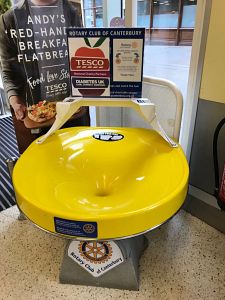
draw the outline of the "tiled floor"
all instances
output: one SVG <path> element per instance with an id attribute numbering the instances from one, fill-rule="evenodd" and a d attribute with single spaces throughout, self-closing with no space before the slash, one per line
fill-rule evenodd
<path id="1" fill-rule="evenodd" d="M 27 221 L 17 221 L 18 209 L 13 207 L 0 213 L 0 299 L 27 300 L 63 299 L 80 300 L 96 299 L 100 300 L 115 299 L 157 299 L 184 300 L 191 299 L 195 300 L 202 299 L 219 300 L 225 299 L 225 236 L 194 217 L 182 211 L 168 223 L 148 234 L 150 243 L 140 262 L 140 288 L 139 292 L 117 290 L 102 288 L 66 285 L 59 284 L 58 279 L 60 265 L 66 241 L 43 232 L 33 226 Z"/>

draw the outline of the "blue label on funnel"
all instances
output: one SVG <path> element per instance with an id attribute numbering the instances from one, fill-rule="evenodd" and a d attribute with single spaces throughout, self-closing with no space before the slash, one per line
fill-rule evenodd
<path id="1" fill-rule="evenodd" d="M 95 222 L 91 222 L 77 221 L 64 219 L 56 217 L 54 217 L 55 229 L 56 232 L 59 233 L 66 235 L 81 237 L 93 238 L 97 238 L 97 223 Z"/>

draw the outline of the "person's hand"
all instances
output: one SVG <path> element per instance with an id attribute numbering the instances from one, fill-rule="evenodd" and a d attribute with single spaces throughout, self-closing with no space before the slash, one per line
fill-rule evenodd
<path id="1" fill-rule="evenodd" d="M 26 116 L 26 106 L 25 106 L 23 101 L 21 97 L 19 96 L 11 96 L 9 100 L 10 104 L 11 105 L 13 109 L 17 120 L 23 120 Z"/>

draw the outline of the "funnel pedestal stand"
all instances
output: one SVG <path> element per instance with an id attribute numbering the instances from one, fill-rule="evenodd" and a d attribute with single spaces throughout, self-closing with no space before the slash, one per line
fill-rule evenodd
<path id="1" fill-rule="evenodd" d="M 138 272 L 139 264 L 139 260 L 144 251 L 148 246 L 148 239 L 143 235 L 132 238 L 114 241 L 96 241 L 92 242 L 88 241 L 69 241 L 66 247 L 62 264 L 60 271 L 59 279 L 60 283 L 69 284 L 93 286 L 132 290 L 139 290 L 139 276 Z M 16 159 L 11 159 L 7 160 L 7 164 L 10 176 L 16 163 Z M 18 220 L 25 220 L 26 218 L 22 212 L 19 213 Z"/>
<path id="2" fill-rule="evenodd" d="M 63 102 L 57 103 L 57 111 L 56 120 L 49 131 L 27 149 L 18 161 L 13 171 L 13 181 L 18 205 L 26 216 L 36 225 L 46 231 L 72 240 L 67 245 L 60 273 L 60 282 L 70 284 L 99 286 L 119 289 L 138 290 L 138 270 L 139 260 L 144 250 L 147 246 L 147 240 L 144 235 L 127 239 L 114 241 L 104 241 L 121 237 L 129 237 L 141 232 L 145 232 L 155 228 L 173 216 L 182 205 L 187 194 L 189 170 L 187 162 L 181 147 L 168 136 L 159 123 L 156 116 L 154 104 L 147 99 L 133 99 L 107 98 L 99 100 L 91 98 L 68 98 Z M 132 107 L 151 125 L 154 130 L 136 128 L 100 127 L 96 128 L 76 127 L 56 131 L 82 106 Z M 112 192 L 109 196 L 105 193 L 106 187 Z M 41 191 L 38 183 L 45 182 Z"/>
<path id="3" fill-rule="evenodd" d="M 148 239 L 143 235 L 140 236 L 116 241 L 97 241 L 93 242 L 85 241 L 70 241 L 66 247 L 59 278 L 60 283 L 104 287 L 120 289 L 135 290 L 139 289 L 138 271 L 139 265 L 139 260 L 144 251 L 148 246 Z"/>

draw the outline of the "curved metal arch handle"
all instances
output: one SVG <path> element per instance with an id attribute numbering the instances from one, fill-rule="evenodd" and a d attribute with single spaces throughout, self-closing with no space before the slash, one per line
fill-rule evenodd
<path id="1" fill-rule="evenodd" d="M 56 105 L 56 110 L 57 112 L 55 121 L 52 126 L 46 134 L 39 139 L 36 143 L 41 144 L 51 135 L 57 130 L 62 127 L 81 106 L 94 106 L 117 107 L 130 107 L 136 110 L 152 127 L 156 131 L 164 138 L 171 147 L 177 147 L 178 145 L 168 136 L 159 123 L 157 119 L 155 110 L 155 106 L 149 99 L 143 98 L 134 99 L 130 98 L 103 98 L 99 99 L 93 98 L 77 98 L 69 97 L 65 98 L 63 102 L 58 102 Z"/>

